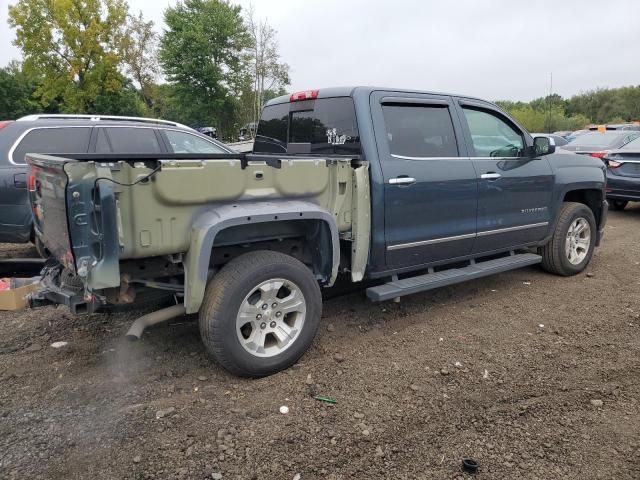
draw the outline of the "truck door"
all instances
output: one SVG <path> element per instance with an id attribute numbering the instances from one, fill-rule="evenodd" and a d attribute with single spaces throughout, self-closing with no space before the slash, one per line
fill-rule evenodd
<path id="1" fill-rule="evenodd" d="M 473 163 L 467 156 L 458 119 L 454 112 L 451 97 L 422 94 L 374 92 L 370 99 L 375 134 L 384 182 L 385 258 L 388 269 L 408 267 L 464 256 L 471 252 L 476 232 L 477 181 Z"/>
<path id="2" fill-rule="evenodd" d="M 468 146 L 478 177 L 478 234 L 472 253 L 479 253 L 523 245 L 541 240 L 547 235 L 551 221 L 550 212 L 554 179 L 550 165 L 545 157 L 531 157 L 527 155 L 525 133 L 504 114 L 485 102 L 472 102 L 460 100 L 458 105 Z"/>

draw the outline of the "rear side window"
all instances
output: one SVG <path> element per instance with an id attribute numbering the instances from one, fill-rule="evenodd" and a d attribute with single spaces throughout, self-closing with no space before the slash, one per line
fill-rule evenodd
<path id="1" fill-rule="evenodd" d="M 107 127 L 103 129 L 107 132 L 110 145 L 113 153 L 127 153 L 134 154 L 138 153 L 142 154 L 147 153 L 152 154 L 161 152 L 161 148 L 155 133 L 154 129 L 150 128 L 120 127 Z"/>
<path id="2" fill-rule="evenodd" d="M 213 154 L 222 153 L 226 153 L 225 151 L 213 143 L 190 133 L 167 129 L 163 131 L 169 143 L 173 153 L 209 153 Z"/>
<path id="3" fill-rule="evenodd" d="M 449 111 L 446 107 L 423 105 L 382 105 L 390 152 L 393 156 L 413 158 L 446 157 L 458 157 L 458 151 L 454 129 Z"/>
<path id="4" fill-rule="evenodd" d="M 265 107 L 257 130 L 254 153 L 293 153 L 360 155 L 360 141 L 353 101 L 350 97 L 337 97 L 273 105 Z"/>
<path id="5" fill-rule="evenodd" d="M 12 157 L 13 162 L 17 164 L 25 164 L 25 155 L 28 153 L 86 153 L 88 149 L 91 127 L 61 127 L 59 128 L 37 128 L 30 131 L 24 136 L 13 152 Z"/>

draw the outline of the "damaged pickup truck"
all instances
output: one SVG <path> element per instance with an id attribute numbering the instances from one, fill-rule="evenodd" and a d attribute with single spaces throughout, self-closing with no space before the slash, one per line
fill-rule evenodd
<path id="1" fill-rule="evenodd" d="M 276 98 L 265 105 L 252 154 L 188 155 L 27 155 L 30 171 L 28 180 L 37 234 L 54 256 L 45 268 L 40 291 L 33 295 L 32 304 L 62 303 L 76 313 L 90 313 L 114 306 L 173 298 L 175 305 L 153 312 L 134 324 L 133 335 L 139 336 L 144 326 L 184 314 L 198 314 L 202 339 L 209 353 L 230 372 L 244 376 L 265 376 L 291 366 L 309 348 L 319 325 L 322 307 L 321 288 L 332 286 L 338 276 L 363 284 L 371 301 L 381 301 L 539 263 L 547 272 L 568 276 L 584 271 L 602 237 L 607 212 L 604 165 L 598 159 L 556 152 L 552 140 L 532 137 L 496 105 L 474 98 L 401 90 L 356 87 L 313 90 Z"/>

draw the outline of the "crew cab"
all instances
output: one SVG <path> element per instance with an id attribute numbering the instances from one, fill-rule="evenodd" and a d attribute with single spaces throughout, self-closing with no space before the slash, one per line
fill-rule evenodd
<path id="1" fill-rule="evenodd" d="M 90 313 L 113 304 L 134 303 L 148 290 L 166 291 L 177 298 L 177 304 L 142 317 L 131 326 L 130 335 L 139 337 L 144 327 L 180 314 L 198 314 L 202 339 L 213 358 L 230 371 L 241 376 L 265 376 L 291 366 L 309 348 L 320 322 L 322 306 L 321 288 L 332 286 L 339 275 L 353 282 L 367 281 L 366 295 L 373 301 L 381 301 L 538 263 L 550 273 L 567 276 L 584 271 L 602 238 L 607 212 L 604 165 L 600 159 L 558 152 L 547 137 L 533 137 L 493 103 L 464 96 L 368 87 L 348 87 L 299 92 L 272 100 L 264 106 L 252 154 L 196 155 L 27 155 L 30 171 L 29 184 L 37 234 L 58 261 L 44 269 L 41 289 L 32 299 L 32 304 L 64 303 L 77 313 Z"/>

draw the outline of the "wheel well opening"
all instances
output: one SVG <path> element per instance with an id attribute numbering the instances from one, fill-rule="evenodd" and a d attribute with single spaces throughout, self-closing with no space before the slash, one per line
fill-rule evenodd
<path id="1" fill-rule="evenodd" d="M 594 214 L 596 220 L 596 224 L 600 225 L 602 213 L 602 206 L 603 194 L 601 190 L 595 189 L 585 189 L 581 190 L 576 190 L 567 192 L 564 197 L 563 201 L 568 202 L 574 202 L 581 203 L 589 207 Z"/>
<path id="2" fill-rule="evenodd" d="M 257 250 L 265 250 L 276 251 L 292 256 L 308 266 L 322 282 L 328 281 L 331 276 L 333 263 L 333 253 L 332 238 L 330 228 L 325 221 L 309 219 L 292 220 L 282 221 L 275 217 L 274 221 L 240 225 L 224 229 L 215 237 L 209 266 L 219 269 L 230 261 L 245 253 Z"/>

